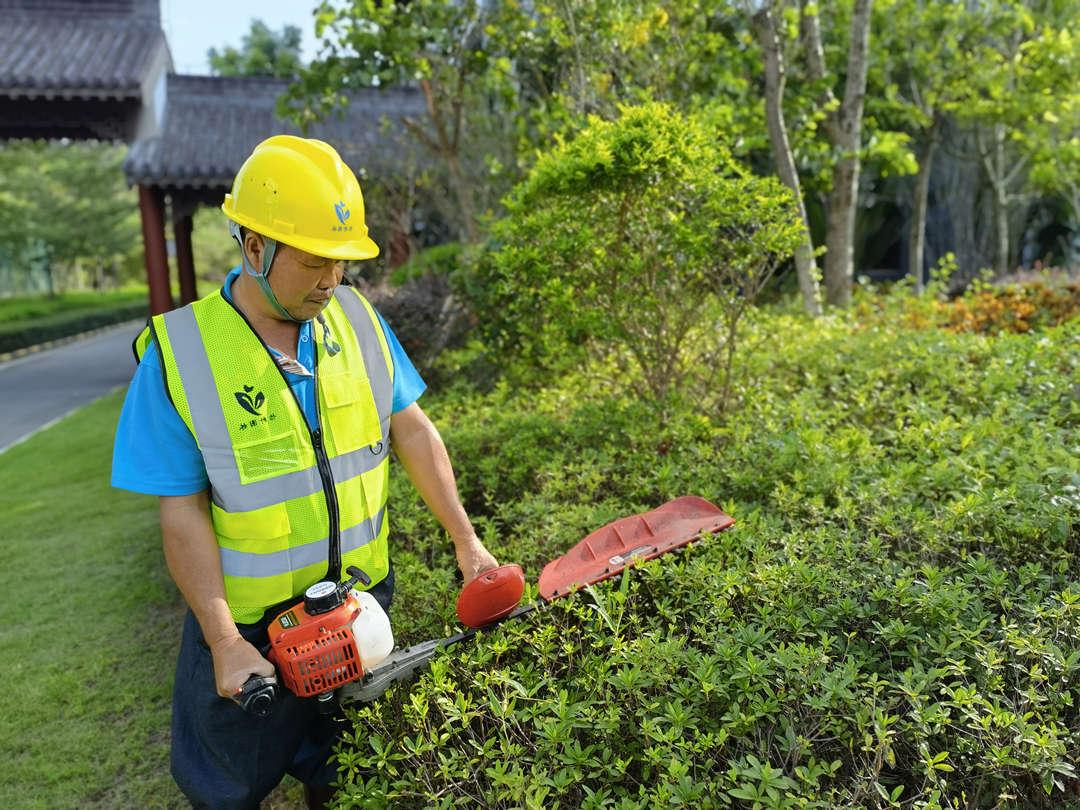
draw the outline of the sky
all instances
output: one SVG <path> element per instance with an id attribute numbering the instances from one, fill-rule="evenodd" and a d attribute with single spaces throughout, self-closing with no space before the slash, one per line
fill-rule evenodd
<path id="1" fill-rule="evenodd" d="M 313 11 L 319 0 L 160 0 L 162 24 L 169 44 L 175 72 L 187 74 L 209 74 L 209 64 L 206 57 L 207 50 L 213 46 L 220 50 L 225 46 L 239 47 L 253 17 L 261 19 L 273 30 L 278 31 L 287 24 L 297 25 L 303 33 L 302 57 L 305 62 L 311 60 L 315 54 L 314 20 Z"/>

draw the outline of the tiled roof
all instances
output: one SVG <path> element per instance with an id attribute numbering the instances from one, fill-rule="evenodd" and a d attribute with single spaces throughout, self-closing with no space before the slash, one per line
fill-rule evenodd
<path id="1" fill-rule="evenodd" d="M 289 81 L 281 79 L 171 75 L 167 79 L 165 118 L 159 135 L 134 142 L 123 165 L 129 183 L 176 188 L 230 188 L 234 175 L 257 143 L 274 134 L 302 134 L 298 128 L 275 115 L 275 101 L 285 90 Z M 344 117 L 310 127 L 306 135 L 330 142 L 356 172 L 389 161 L 397 148 L 395 142 L 401 115 L 421 115 L 424 103 L 417 92 L 405 89 L 372 89 L 353 95 Z M 384 130 L 383 119 L 394 125 Z"/>
<path id="2" fill-rule="evenodd" d="M 99 13 L 73 15 L 58 8 L 55 14 L 29 13 L 11 6 L 27 5 L 0 1 L 0 95 L 23 97 L 139 98 L 141 84 L 155 54 L 166 45 L 163 32 L 156 20 Z M 79 4 L 54 4 L 66 7 Z"/>
<path id="3" fill-rule="evenodd" d="M 160 23 L 160 15 L 159 0 L 0 0 L 0 12 L 7 18 L 14 16 L 32 17 L 66 15 L 131 18 L 136 17 Z"/>

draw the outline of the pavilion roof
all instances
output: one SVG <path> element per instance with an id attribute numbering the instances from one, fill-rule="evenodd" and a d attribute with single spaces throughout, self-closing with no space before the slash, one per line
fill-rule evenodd
<path id="1" fill-rule="evenodd" d="M 160 24 L 156 0 L 0 0 L 0 96 L 26 98 L 105 99 L 140 99 L 142 85 L 157 54 L 167 46 Z"/>
<path id="2" fill-rule="evenodd" d="M 416 91 L 408 89 L 369 89 L 351 94 L 344 116 L 310 126 L 307 133 L 277 116 L 274 104 L 290 83 L 286 79 L 195 76 L 171 74 L 167 77 L 165 118 L 159 134 L 134 142 L 123 165 L 129 183 L 175 189 L 230 189 L 234 175 L 257 143 L 274 134 L 304 134 L 330 142 L 357 173 L 391 161 L 397 149 L 401 116 L 422 114 L 424 101 Z"/>

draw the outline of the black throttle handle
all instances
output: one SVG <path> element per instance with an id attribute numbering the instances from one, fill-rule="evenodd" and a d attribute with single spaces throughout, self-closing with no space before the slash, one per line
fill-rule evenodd
<path id="1" fill-rule="evenodd" d="M 252 674 L 232 698 L 244 711 L 256 717 L 265 718 L 271 714 L 279 696 L 279 686 L 276 676 L 260 676 Z"/>

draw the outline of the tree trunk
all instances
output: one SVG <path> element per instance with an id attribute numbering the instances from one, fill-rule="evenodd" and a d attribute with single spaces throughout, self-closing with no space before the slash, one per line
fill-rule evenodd
<path id="1" fill-rule="evenodd" d="M 785 70 L 772 15 L 767 4 L 762 10 L 753 15 L 752 20 L 764 53 L 766 91 L 765 96 L 766 121 L 773 153 L 781 180 L 793 192 L 801 220 L 804 226 L 804 238 L 795 250 L 795 259 L 798 281 L 805 311 L 815 318 L 822 313 L 818 280 L 818 271 L 799 179 L 787 135 L 782 106 L 785 78 Z"/>
<path id="2" fill-rule="evenodd" d="M 478 242 L 473 201 L 473 193 L 471 185 L 462 168 L 459 154 L 455 151 L 444 154 L 461 212 L 464 228 L 464 236 L 469 244 L 474 244 Z"/>
<path id="3" fill-rule="evenodd" d="M 923 277 L 924 272 L 925 228 L 931 170 L 939 138 L 940 124 L 939 116 L 935 113 L 919 158 L 919 166 L 914 194 L 912 216 L 909 229 L 909 261 L 908 274 L 912 278 L 914 291 L 921 296 L 925 288 Z"/>
<path id="4" fill-rule="evenodd" d="M 444 160 L 449 172 L 450 185 L 459 205 L 464 237 L 470 245 L 478 242 L 472 186 L 461 165 L 460 158 L 460 139 L 462 108 L 459 97 L 452 105 L 452 121 L 449 128 L 436 96 L 437 92 L 428 79 L 422 79 L 420 85 L 435 132 L 434 136 L 427 133 L 421 125 L 407 117 L 402 119 L 405 127 L 416 136 L 433 153 Z M 463 93 L 464 83 L 464 73 L 460 73 L 458 91 Z"/>
<path id="5" fill-rule="evenodd" d="M 850 306 L 852 288 L 854 281 L 853 248 L 855 215 L 860 164 L 859 157 L 843 157 L 833 169 L 833 187 L 828 196 L 825 268 L 825 280 L 826 300 L 831 306 L 845 307 Z"/>
<path id="6" fill-rule="evenodd" d="M 833 188 L 829 195 L 825 271 L 826 300 L 829 304 L 844 307 L 850 305 L 852 284 L 854 278 L 853 255 L 854 230 L 860 169 L 861 127 L 868 63 L 868 52 L 871 0 L 856 0 L 852 21 L 844 97 L 836 124 L 831 130 L 835 139 L 832 144 L 840 150 L 841 157 L 833 172 Z"/>
<path id="7" fill-rule="evenodd" d="M 994 161 L 997 169 L 994 179 L 994 202 L 995 224 L 997 235 L 997 247 L 995 259 L 995 266 L 996 276 L 1000 278 L 1006 275 L 1009 270 L 1009 234 L 1008 211 L 1008 193 L 1007 182 L 1002 179 L 1005 175 L 1004 127 L 995 126 Z"/>
<path id="8" fill-rule="evenodd" d="M 993 142 L 988 150 L 985 146 L 981 134 L 977 132 L 977 143 L 987 177 L 992 187 L 992 199 L 995 236 L 994 266 L 996 276 L 1001 277 L 1008 273 L 1010 260 L 1009 206 L 1017 197 L 1008 191 L 1016 179 L 1026 167 L 1027 158 L 1023 156 L 1015 160 L 1011 166 L 1007 165 L 1005 126 L 1001 124 L 993 124 Z"/>

